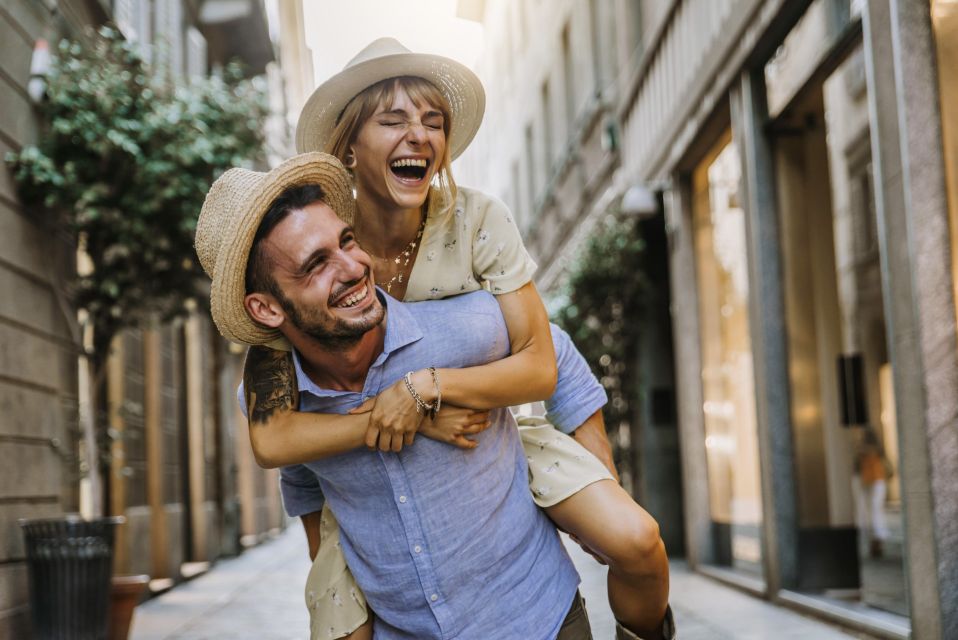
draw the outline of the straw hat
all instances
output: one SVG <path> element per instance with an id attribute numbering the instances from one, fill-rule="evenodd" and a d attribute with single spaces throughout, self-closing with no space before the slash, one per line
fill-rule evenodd
<path id="1" fill-rule="evenodd" d="M 211 315 L 220 332 L 228 339 L 247 344 L 266 344 L 277 340 L 281 335 L 277 330 L 264 327 L 254 322 L 247 314 L 244 304 L 246 293 L 245 278 L 248 259 L 254 238 L 262 219 L 275 199 L 288 187 L 312 184 L 321 185 L 325 196 L 324 201 L 346 222 L 351 224 L 355 208 L 350 178 L 341 163 L 333 156 L 323 153 L 313 152 L 292 157 L 267 173 L 238 168 L 230 169 L 215 181 L 207 195 L 198 220 L 195 238 L 195 248 L 202 266 L 211 279 Z"/>
<path id="2" fill-rule="evenodd" d="M 374 41 L 357 54 L 340 73 L 330 78 L 316 89 L 303 107 L 296 129 L 296 147 L 299 152 L 325 150 L 338 119 L 349 102 L 363 90 L 380 81 L 399 76 L 412 76 L 426 79 L 436 86 L 450 104 L 452 124 L 447 142 L 453 159 L 459 156 L 471 142 L 481 123 L 485 105 L 485 93 L 479 78 L 467 67 L 451 59 L 435 55 L 414 53 L 392 38 L 381 38 Z"/>

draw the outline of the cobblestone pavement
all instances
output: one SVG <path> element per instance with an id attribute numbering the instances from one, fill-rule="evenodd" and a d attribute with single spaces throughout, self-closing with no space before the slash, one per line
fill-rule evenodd
<path id="1" fill-rule="evenodd" d="M 267 640 L 304 639 L 308 634 L 308 619 L 301 592 L 309 568 L 303 532 L 296 523 L 288 530 L 275 539 L 247 551 L 239 557 L 218 562 L 208 573 L 151 600 L 137 608 L 131 635 L 132 640 L 197 640 L 246 639 Z M 854 637 L 823 623 L 741 593 L 690 571 L 680 562 L 673 565 L 671 580 L 672 604 L 681 640 L 799 640 L 840 640 Z M 596 640 L 612 640 L 614 623 L 606 601 L 604 569 L 570 542 L 568 546 L 582 577 L 582 592 L 585 597 Z"/>

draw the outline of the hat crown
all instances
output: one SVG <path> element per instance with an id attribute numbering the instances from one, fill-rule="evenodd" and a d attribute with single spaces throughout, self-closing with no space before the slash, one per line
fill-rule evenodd
<path id="1" fill-rule="evenodd" d="M 223 227 L 234 222 L 231 218 L 241 214 L 242 208 L 235 205 L 244 200 L 250 192 L 258 188 L 266 174 L 242 168 L 234 167 L 223 173 L 212 185 L 206 197 L 197 222 L 194 243 L 197 255 L 204 270 L 210 278 L 215 277 L 217 257 L 220 253 L 225 236 L 222 232 Z"/>
<path id="2" fill-rule="evenodd" d="M 359 52 L 348 62 L 344 68 L 345 70 L 367 61 L 391 55 L 404 54 L 412 54 L 413 52 L 400 43 L 398 40 L 390 37 L 383 37 L 373 41 Z"/>
<path id="3" fill-rule="evenodd" d="M 402 76 L 420 77 L 431 83 L 445 96 L 451 111 L 451 126 L 447 139 L 451 158 L 455 159 L 464 151 L 478 130 L 485 107 L 485 92 L 477 75 L 465 65 L 444 56 L 414 53 L 394 38 L 384 37 L 373 41 L 352 58 L 342 70 L 315 89 L 303 108 L 296 127 L 296 147 L 299 152 L 326 150 L 340 116 L 348 103 L 364 90 L 380 81 Z"/>

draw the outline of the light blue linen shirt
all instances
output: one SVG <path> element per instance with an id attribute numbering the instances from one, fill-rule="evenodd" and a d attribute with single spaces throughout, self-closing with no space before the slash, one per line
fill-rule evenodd
<path id="1" fill-rule="evenodd" d="M 463 639 L 513 638 L 551 640 L 559 631 L 580 579 L 559 540 L 555 527 L 533 503 L 528 487 L 528 470 L 513 417 L 507 408 L 491 411 L 492 427 L 478 435 L 479 447 L 467 451 L 422 437 L 399 453 L 357 450 L 303 465 L 284 467 L 280 477 L 286 509 L 292 517 L 321 509 L 325 497 L 339 520 L 344 556 L 376 616 L 375 637 L 386 639 Z M 501 359 L 509 353 L 508 333 L 495 297 L 483 291 L 447 299 L 405 305 L 379 292 L 388 305 L 384 351 L 371 365 L 362 393 L 325 390 L 315 385 L 303 372 L 295 357 L 302 411 L 344 413 L 385 389 L 409 371 L 429 366 L 463 368 Z"/>

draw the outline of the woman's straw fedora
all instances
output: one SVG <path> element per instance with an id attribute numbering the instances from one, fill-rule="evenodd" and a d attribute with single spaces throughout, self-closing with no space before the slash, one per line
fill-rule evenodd
<path id="1" fill-rule="evenodd" d="M 485 106 L 485 93 L 481 82 L 474 72 L 452 59 L 436 55 L 413 53 L 393 38 L 380 38 L 371 43 L 356 55 L 341 72 L 330 78 L 316 89 L 305 104 L 298 121 L 296 133 L 296 147 L 299 152 L 325 150 L 338 119 L 349 102 L 363 90 L 380 81 L 399 76 L 412 76 L 426 79 L 437 87 L 448 101 L 451 111 L 451 127 L 447 143 L 453 160 L 459 156 L 471 142 L 481 123 Z"/>
<path id="2" fill-rule="evenodd" d="M 248 259 L 254 238 L 262 219 L 275 199 L 287 188 L 315 183 L 323 189 L 325 202 L 345 221 L 351 225 L 355 207 L 350 178 L 343 166 L 335 157 L 324 153 L 313 152 L 295 156 L 268 172 L 258 172 L 240 168 L 230 169 L 215 181 L 207 195 L 197 223 L 195 248 L 202 266 L 211 279 L 211 315 L 218 329 L 227 339 L 250 345 L 272 343 L 282 336 L 277 330 L 264 327 L 253 322 L 245 310 L 244 301 L 246 294 L 245 278 Z"/>

